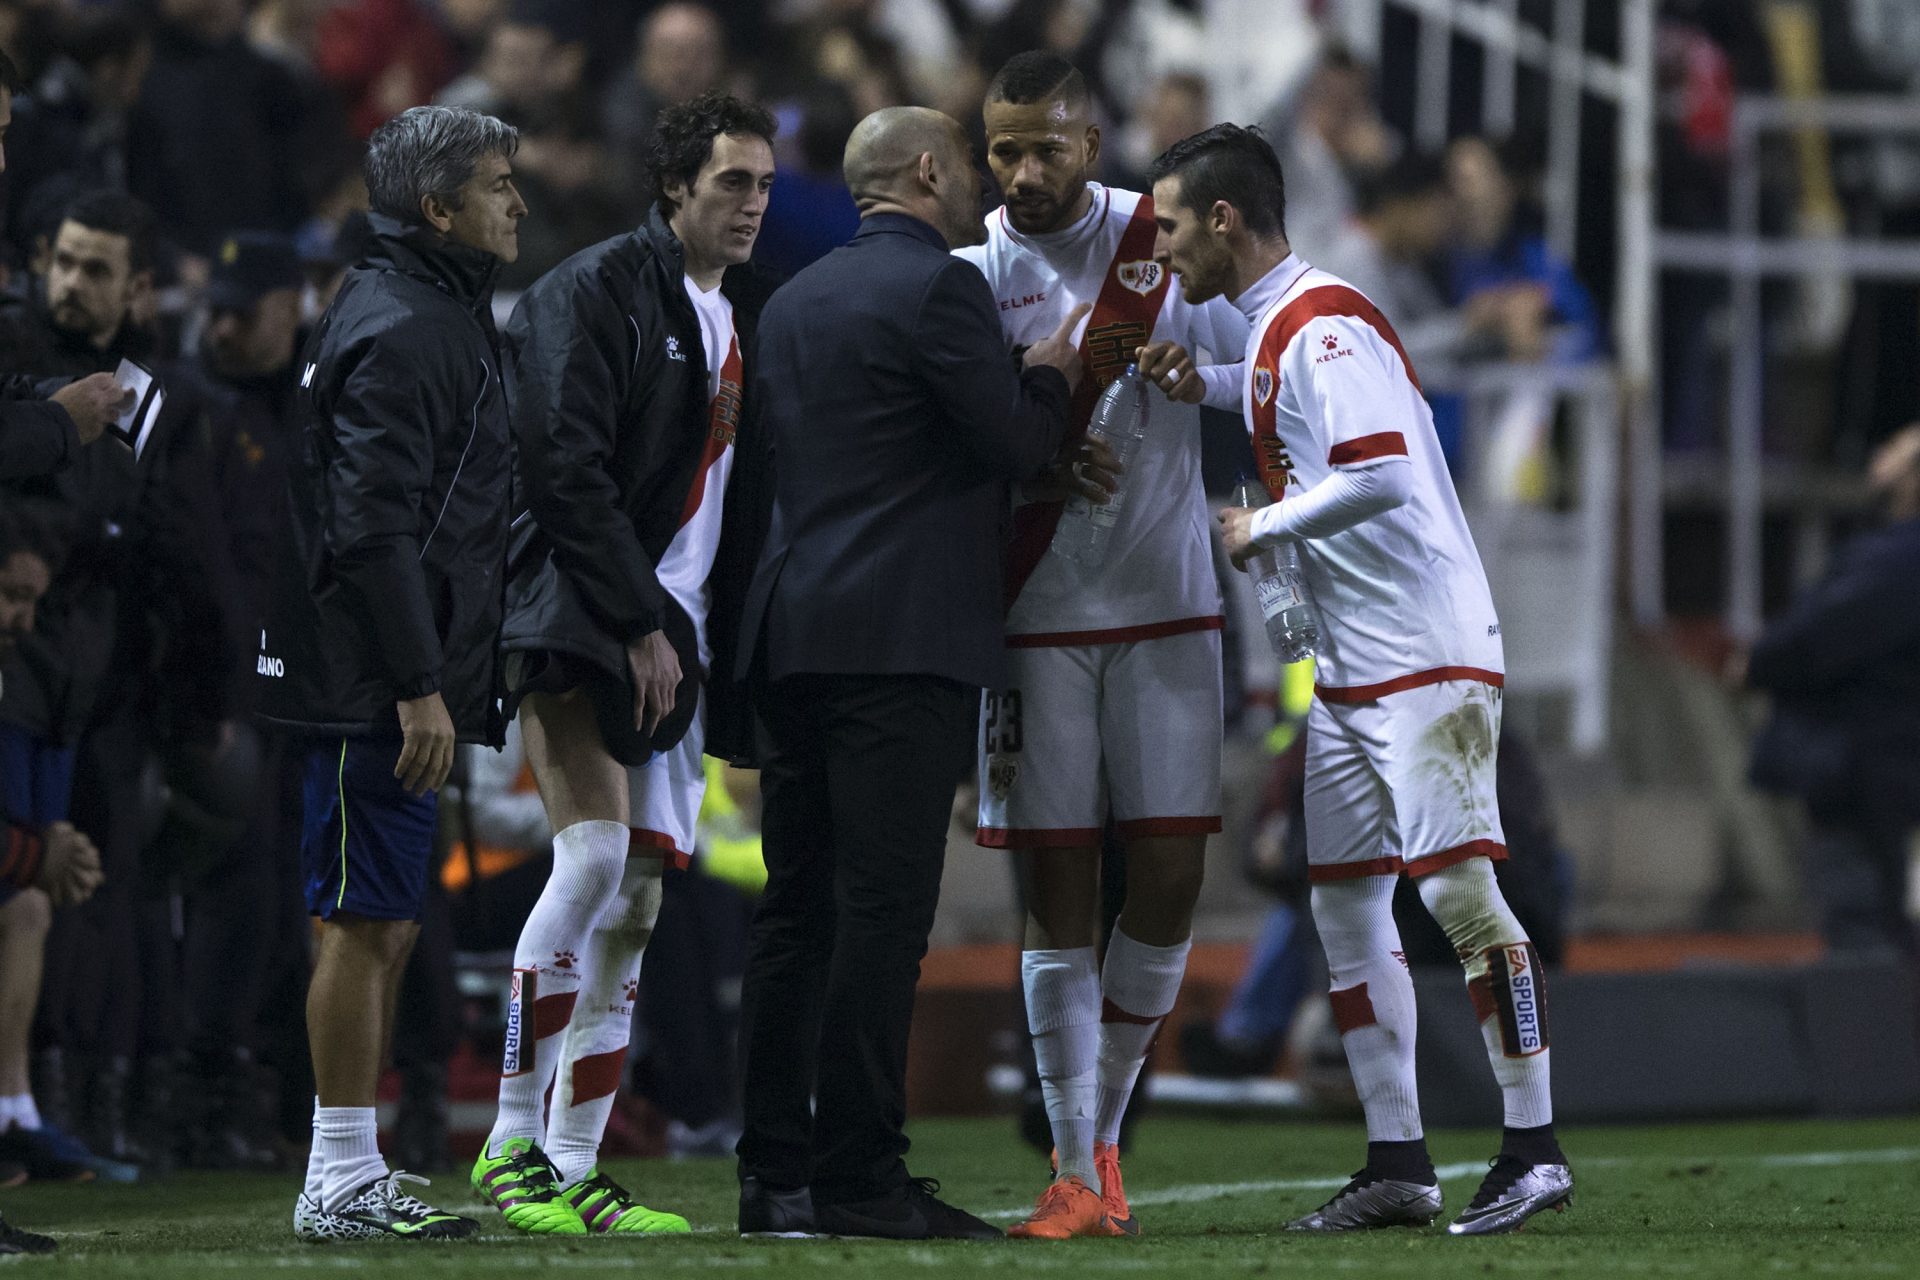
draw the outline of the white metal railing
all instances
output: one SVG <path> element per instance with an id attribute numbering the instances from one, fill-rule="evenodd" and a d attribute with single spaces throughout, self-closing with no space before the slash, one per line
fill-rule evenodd
<path id="1" fill-rule="evenodd" d="M 1459 490 L 1501 617 L 1509 696 L 1518 700 L 1563 699 L 1569 710 L 1565 744 L 1583 757 L 1599 753 L 1607 745 L 1617 564 L 1619 387 L 1615 370 L 1605 362 L 1579 365 L 1491 365 L 1463 368 L 1442 390 L 1458 392 L 1466 400 L 1464 454 L 1470 460 Z M 1555 460 L 1565 479 L 1556 486 L 1562 498 L 1551 507 L 1514 498 L 1509 460 L 1520 454 L 1545 454 L 1549 448 L 1547 429 L 1563 404 L 1571 435 Z"/>
<path id="2" fill-rule="evenodd" d="M 1727 432 L 1721 479 L 1726 512 L 1727 627 L 1738 640 L 1751 641 L 1761 629 L 1762 521 L 1769 494 L 1763 450 L 1765 360 L 1760 291 L 1764 280 L 1834 272 L 1855 280 L 1920 281 L 1920 239 L 1889 243 L 1848 237 L 1762 236 L 1760 140 L 1768 133 L 1807 127 L 1862 134 L 1920 134 L 1920 101 L 1903 96 L 1795 99 L 1745 94 L 1736 100 L 1731 125 L 1729 165 L 1729 233 L 1655 231 L 1648 236 L 1652 270 L 1692 271 L 1726 277 L 1730 281 L 1727 381 Z M 1635 620 L 1652 625 L 1665 617 L 1660 578 L 1662 516 L 1672 489 L 1657 435 L 1651 432 L 1635 439 L 1630 540 Z M 1821 541 L 1803 522 L 1799 542 L 1804 575 L 1806 553 Z"/>

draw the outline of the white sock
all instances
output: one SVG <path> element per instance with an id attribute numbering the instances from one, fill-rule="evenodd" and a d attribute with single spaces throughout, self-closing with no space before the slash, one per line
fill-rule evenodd
<path id="1" fill-rule="evenodd" d="M 1116 927 L 1110 936 L 1101 981 L 1103 1001 L 1099 1038 L 1096 1142 L 1108 1145 L 1117 1144 L 1123 1116 L 1149 1049 L 1164 1020 L 1174 1007 L 1184 976 L 1191 945 L 1190 938 L 1172 946 L 1151 946 L 1134 940 Z"/>
<path id="2" fill-rule="evenodd" d="M 584 1180 L 596 1167 L 598 1150 L 624 1070 L 644 949 L 655 926 L 661 905 L 663 864 L 659 857 L 628 857 L 618 896 L 598 920 L 587 945 L 585 979 L 573 1019 L 563 1039 L 559 1070 L 554 1085 L 545 1149 L 565 1186 Z"/>
<path id="3" fill-rule="evenodd" d="M 310 1137 L 310 1151 L 302 1194 L 319 1204 L 322 1185 L 321 1173 L 323 1165 L 321 1145 L 318 1132 L 319 1124 L 320 1101 L 317 1094 L 314 1099 L 314 1109 Z"/>
<path id="4" fill-rule="evenodd" d="M 323 1107 L 316 1108 L 315 1120 L 316 1141 L 321 1153 L 319 1202 L 327 1209 L 338 1210 L 359 1190 L 370 1182 L 386 1176 L 390 1170 L 378 1148 L 376 1112 L 374 1107 Z"/>
<path id="5" fill-rule="evenodd" d="M 1100 992 L 1095 951 L 1092 947 L 1022 951 L 1022 979 L 1037 1068 L 1058 1158 L 1057 1177 L 1080 1177 L 1091 1188 L 1098 1192 L 1100 1184 L 1093 1160 L 1096 1055 Z"/>
<path id="6" fill-rule="evenodd" d="M 1355 1086 L 1363 1107 L 1370 1141 L 1408 1141 L 1423 1137 L 1414 1068 L 1417 1021 L 1413 987 L 1391 907 L 1397 876 L 1374 875 L 1313 885 L 1311 906 L 1330 969 L 1330 999 Z"/>
<path id="7" fill-rule="evenodd" d="M 1532 1128 L 1552 1123 L 1549 1044 L 1544 975 L 1537 952 L 1501 894 L 1491 861 L 1475 858 L 1421 878 L 1417 882 L 1423 901 L 1464 960 L 1468 989 L 1478 1018 L 1494 1075 L 1502 1090 L 1505 1122 L 1508 1128 Z"/>
<path id="8" fill-rule="evenodd" d="M 42 1122 L 31 1093 L 23 1093 L 15 1095 L 0 1096 L 0 1133 L 12 1127 L 30 1131 L 41 1129 Z"/>
<path id="9" fill-rule="evenodd" d="M 487 1143 L 487 1153 L 495 1156 L 508 1138 L 523 1138 L 539 1143 L 544 1137 L 543 1105 L 560 1056 L 564 1032 L 571 1021 L 584 976 L 583 960 L 594 924 L 617 893 L 625 864 L 629 839 L 627 826 L 618 822 L 594 820 L 572 824 L 553 837 L 554 863 L 548 880 L 523 929 L 515 949 L 515 978 L 523 988 L 518 1018 L 510 1017 L 496 1121 Z"/>

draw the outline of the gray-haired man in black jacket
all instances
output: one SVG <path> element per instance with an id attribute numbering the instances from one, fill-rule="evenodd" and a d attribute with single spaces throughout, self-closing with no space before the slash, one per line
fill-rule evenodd
<path id="1" fill-rule="evenodd" d="M 457 740 L 498 744 L 497 655 L 511 490 L 511 440 L 490 299 L 497 266 L 517 255 L 516 227 L 526 210 L 511 180 L 516 131 L 489 116 L 452 108 L 421 106 L 388 121 L 371 138 L 367 162 L 374 242 L 315 329 L 301 361 L 297 450 L 288 476 L 290 517 L 256 660 L 264 718 L 307 735 L 302 849 L 310 910 L 323 921 L 307 1011 L 318 1097 L 313 1154 L 294 1216 L 295 1233 L 309 1239 L 465 1237 L 478 1227 L 472 1220 L 438 1212 L 405 1193 L 377 1148 L 373 1098 L 400 975 L 414 940 L 433 842 L 436 792 L 447 776 Z"/>

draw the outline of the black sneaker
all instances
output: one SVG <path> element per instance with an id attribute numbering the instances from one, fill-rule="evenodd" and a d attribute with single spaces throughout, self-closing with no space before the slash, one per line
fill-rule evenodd
<path id="1" fill-rule="evenodd" d="M 838 1237 L 866 1237 L 909 1240 L 938 1239 L 997 1240 L 1004 1238 L 1000 1229 L 937 1198 L 940 1183 L 932 1178 L 914 1178 L 893 1192 L 874 1199 L 816 1207 L 816 1223 L 821 1233 Z"/>
<path id="2" fill-rule="evenodd" d="M 14 1227 L 0 1218 L 0 1255 L 39 1254 L 53 1253 L 57 1247 L 54 1239 Z"/>
<path id="3" fill-rule="evenodd" d="M 794 1190 L 778 1190 L 768 1186 L 758 1177 L 749 1176 L 742 1179 L 739 1203 L 738 1224 L 740 1234 L 745 1237 L 786 1238 L 792 1239 L 811 1238 L 817 1234 L 815 1213 L 810 1191 L 804 1187 Z"/>

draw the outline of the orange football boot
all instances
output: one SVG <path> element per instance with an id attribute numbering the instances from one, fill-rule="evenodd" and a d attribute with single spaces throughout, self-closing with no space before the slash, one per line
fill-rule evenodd
<path id="1" fill-rule="evenodd" d="M 1102 1185 L 1101 1195 L 1104 1211 L 1103 1234 L 1128 1237 L 1138 1236 L 1142 1230 L 1139 1222 L 1132 1214 L 1126 1196 L 1122 1179 L 1117 1144 L 1096 1143 L 1094 1147 L 1095 1170 Z"/>
<path id="2" fill-rule="evenodd" d="M 1007 1233 L 1010 1238 L 1055 1240 L 1105 1234 L 1106 1206 L 1100 1195 L 1077 1176 L 1053 1181 L 1040 1196 L 1034 1211 L 1027 1220 L 1010 1228 Z"/>

